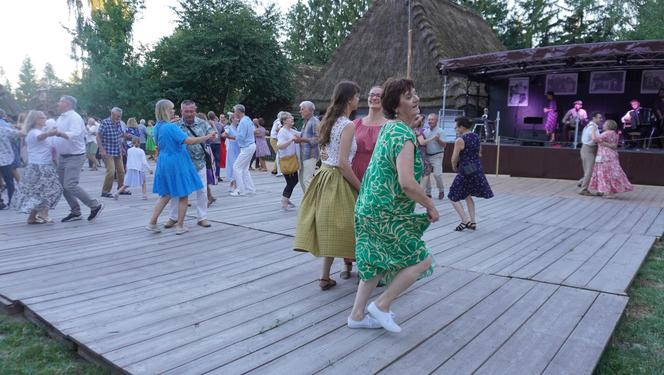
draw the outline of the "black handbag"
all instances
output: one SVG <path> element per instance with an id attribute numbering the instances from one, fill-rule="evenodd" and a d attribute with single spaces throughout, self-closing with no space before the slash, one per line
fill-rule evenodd
<path id="1" fill-rule="evenodd" d="M 476 174 L 479 173 L 479 169 L 475 163 L 469 163 L 471 164 L 466 164 L 462 166 L 461 167 L 461 171 L 464 176 L 471 176 Z"/>

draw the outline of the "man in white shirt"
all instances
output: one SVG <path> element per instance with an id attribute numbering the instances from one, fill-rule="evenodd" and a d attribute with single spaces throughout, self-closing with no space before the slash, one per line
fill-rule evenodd
<path id="1" fill-rule="evenodd" d="M 440 200 L 444 199 L 443 165 L 445 142 L 443 141 L 444 135 L 442 128 L 438 124 L 438 115 L 435 113 L 430 113 L 427 118 L 428 129 L 424 129 L 424 135 L 426 139 L 435 139 L 426 145 L 426 156 L 433 168 L 433 176 L 436 182 L 437 187 L 439 191 L 438 198 Z M 431 198 L 431 191 L 432 189 L 430 176 L 425 176 L 422 181 L 427 195 Z"/>
<path id="2" fill-rule="evenodd" d="M 92 210 L 87 221 L 92 221 L 99 215 L 103 208 L 103 204 L 90 197 L 79 185 L 81 169 L 86 159 L 86 145 L 85 138 L 87 133 L 84 122 L 80 115 L 74 111 L 77 101 L 73 96 L 64 95 L 58 102 L 58 109 L 61 114 L 56 123 L 58 137 L 54 139 L 54 145 L 59 156 L 57 170 L 60 182 L 63 187 L 63 195 L 70 207 L 71 213 L 61 220 L 67 222 L 81 220 L 81 211 L 78 199 Z"/>
<path id="3" fill-rule="evenodd" d="M 88 160 L 89 167 L 91 171 L 97 171 L 97 161 L 96 156 L 98 148 L 97 143 L 96 137 L 97 131 L 97 127 L 96 122 L 94 118 L 90 117 L 88 120 L 86 127 L 87 134 L 86 135 L 86 153 Z"/>
<path id="4" fill-rule="evenodd" d="M 598 132 L 598 126 L 602 120 L 602 115 L 598 112 L 594 112 L 592 115 L 591 121 L 584 127 L 581 138 L 582 146 L 580 153 L 584 175 L 580 183 L 581 190 L 578 194 L 585 195 L 595 195 L 589 192 L 588 187 L 591 178 L 597 152 L 597 145 L 592 138 L 593 133 Z"/>

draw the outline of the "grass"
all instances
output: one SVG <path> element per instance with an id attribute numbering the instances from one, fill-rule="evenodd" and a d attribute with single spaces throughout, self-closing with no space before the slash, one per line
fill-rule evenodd
<path id="1" fill-rule="evenodd" d="M 0 313 L 0 375 L 40 374 L 51 375 L 108 374 L 108 371 L 93 365 L 78 357 L 76 353 L 68 349 L 60 343 L 50 338 L 44 330 L 34 324 Z"/>
<path id="2" fill-rule="evenodd" d="M 649 375 L 664 374 L 664 241 L 660 241 L 653 248 L 629 290 L 628 294 L 630 298 L 625 314 L 620 321 L 616 330 L 595 371 L 595 375 Z"/>

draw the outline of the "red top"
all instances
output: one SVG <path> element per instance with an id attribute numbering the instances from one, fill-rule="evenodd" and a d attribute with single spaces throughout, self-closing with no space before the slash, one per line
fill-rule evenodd
<path id="1" fill-rule="evenodd" d="M 365 172 L 368 167 L 378 136 L 382 126 L 377 126 L 364 125 L 362 122 L 362 117 L 353 121 L 355 125 L 355 138 L 357 145 L 357 150 L 352 162 L 352 170 L 361 182 Z"/>

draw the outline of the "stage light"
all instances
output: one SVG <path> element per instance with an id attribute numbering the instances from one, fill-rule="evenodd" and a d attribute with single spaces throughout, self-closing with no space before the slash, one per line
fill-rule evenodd
<path id="1" fill-rule="evenodd" d="M 485 75 L 487 73 L 488 69 L 485 67 L 481 69 L 480 68 L 479 74 L 481 75 Z"/>
<path id="2" fill-rule="evenodd" d="M 517 66 L 518 66 L 519 70 L 524 70 L 527 66 L 528 65 L 524 62 L 520 62 Z"/>
<path id="3" fill-rule="evenodd" d="M 625 65 L 627 62 L 627 57 L 622 55 L 617 57 L 617 64 L 620 65 Z"/>

